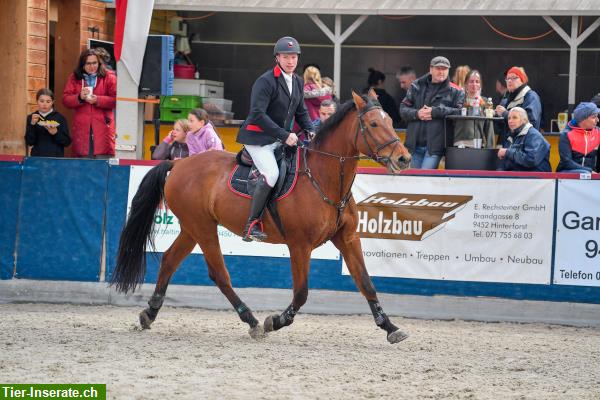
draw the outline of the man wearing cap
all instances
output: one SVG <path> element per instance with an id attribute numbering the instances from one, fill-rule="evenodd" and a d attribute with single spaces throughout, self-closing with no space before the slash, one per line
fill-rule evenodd
<path id="1" fill-rule="evenodd" d="M 304 104 L 302 79 L 294 73 L 297 66 L 300 53 L 300 46 L 296 39 L 286 36 L 278 40 L 274 47 L 273 53 L 276 65 L 258 78 L 253 85 L 250 102 L 250 110 L 246 119 L 237 134 L 237 142 L 242 143 L 252 158 L 254 163 L 261 175 L 258 179 L 252 200 L 249 217 L 244 230 L 243 241 L 264 241 L 267 236 L 262 230 L 262 215 L 272 189 L 276 183 L 279 175 L 278 165 L 275 158 L 274 151 L 283 144 L 294 147 L 299 139 L 291 130 L 295 120 L 302 129 L 308 132 L 313 132 L 312 123 Z"/>
<path id="2" fill-rule="evenodd" d="M 559 146 L 560 161 L 557 167 L 557 172 L 566 172 L 581 173 L 598 172 L 598 154 L 600 142 L 600 131 L 597 126 L 600 109 L 592 102 L 581 102 L 575 109 L 573 113 L 573 119 L 568 123 L 566 128 L 560 133 Z"/>
<path id="3" fill-rule="evenodd" d="M 465 96 L 464 91 L 451 86 L 448 78 L 450 63 L 448 59 L 439 55 L 430 61 L 430 72 L 412 82 L 400 107 L 401 118 L 408 123 L 405 144 L 412 154 L 411 168 L 428 169 L 437 169 L 440 161 L 445 152 L 444 124 L 446 115 L 459 115 L 463 106 Z"/>

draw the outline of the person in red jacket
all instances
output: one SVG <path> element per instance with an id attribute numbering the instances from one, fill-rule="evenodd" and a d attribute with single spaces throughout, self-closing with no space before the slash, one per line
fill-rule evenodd
<path id="1" fill-rule="evenodd" d="M 117 82 L 115 74 L 107 72 L 103 60 L 94 49 L 87 49 L 81 53 L 77 66 L 74 71 L 69 77 L 63 92 L 62 101 L 65 106 L 74 110 L 74 115 L 72 125 L 72 153 L 73 157 L 108 158 L 115 156 L 115 134 L 114 109 L 116 105 L 116 96 Z"/>

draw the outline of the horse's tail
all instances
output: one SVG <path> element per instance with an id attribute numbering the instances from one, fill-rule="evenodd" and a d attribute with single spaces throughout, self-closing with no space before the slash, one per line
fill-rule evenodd
<path id="1" fill-rule="evenodd" d="M 164 198 L 164 187 L 167 175 L 174 165 L 171 161 L 164 161 L 150 170 L 143 179 L 132 201 L 131 208 L 127 221 L 121 233 L 117 258 L 116 266 L 111 279 L 111 286 L 115 285 L 118 292 L 126 293 L 130 291 L 134 292 L 137 286 L 144 281 L 146 269 L 146 250 L 148 241 L 152 250 L 154 249 L 154 241 L 153 228 L 156 209 Z"/>

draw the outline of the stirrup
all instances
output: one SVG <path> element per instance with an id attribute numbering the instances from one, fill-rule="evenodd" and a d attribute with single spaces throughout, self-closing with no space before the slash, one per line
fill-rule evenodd
<path id="1" fill-rule="evenodd" d="M 267 239 L 267 235 L 263 230 L 263 224 L 260 219 L 256 219 L 252 221 L 249 221 L 246 225 L 245 232 L 243 240 L 247 242 L 255 241 L 257 242 L 261 242 Z"/>

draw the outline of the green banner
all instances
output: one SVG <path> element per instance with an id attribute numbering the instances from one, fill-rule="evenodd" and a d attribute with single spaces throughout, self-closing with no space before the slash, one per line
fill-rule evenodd
<path id="1" fill-rule="evenodd" d="M 106 400 L 106 384 L 0 384 L 0 400 L 17 399 L 91 399 Z"/>

